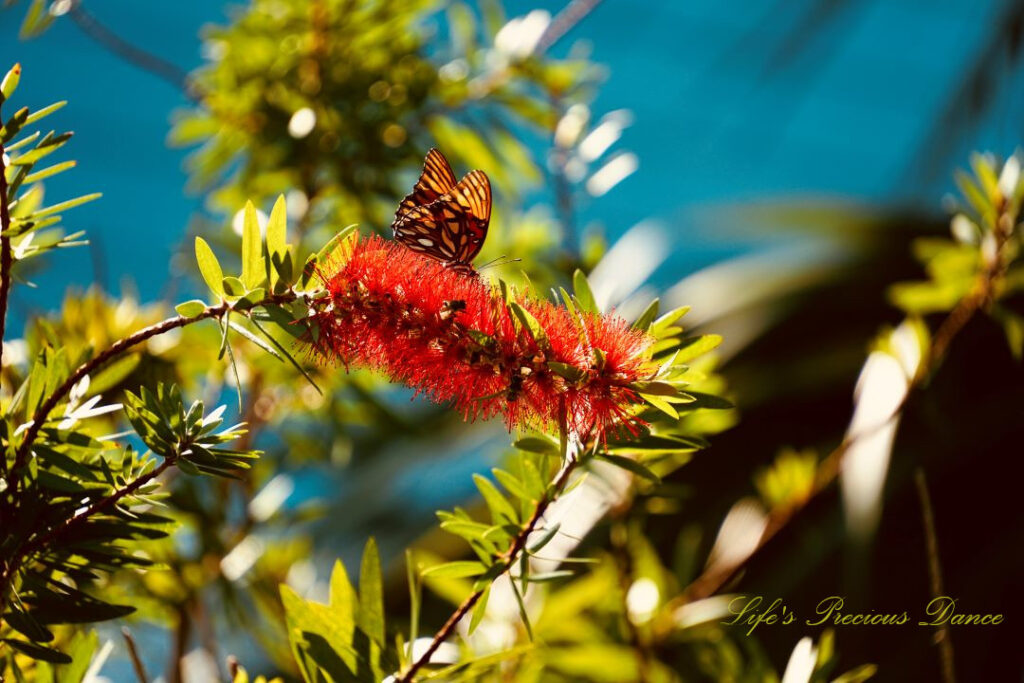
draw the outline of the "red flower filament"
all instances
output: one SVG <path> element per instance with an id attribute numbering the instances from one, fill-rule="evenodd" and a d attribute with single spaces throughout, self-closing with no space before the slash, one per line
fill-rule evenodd
<path id="1" fill-rule="evenodd" d="M 502 415 L 509 428 L 529 427 L 545 429 L 557 424 L 563 409 L 567 428 L 581 434 L 592 430 L 601 435 L 620 426 L 634 432 L 640 422 L 633 409 L 639 398 L 628 385 L 651 377 L 655 368 L 650 361 L 651 338 L 620 318 L 580 312 L 514 293 L 509 298 L 533 316 L 543 331 L 539 341 L 512 315 L 500 292 L 473 273 L 458 272 L 395 243 L 375 237 L 355 243 L 350 257 L 340 266 L 329 267 L 321 276 L 329 294 L 312 314 L 319 329 L 312 348 L 323 357 L 351 366 L 372 368 L 427 395 L 437 402 L 450 402 L 469 419 Z"/>

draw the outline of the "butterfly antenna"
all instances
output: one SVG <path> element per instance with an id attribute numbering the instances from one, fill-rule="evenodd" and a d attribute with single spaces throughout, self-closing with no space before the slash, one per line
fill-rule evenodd
<path id="1" fill-rule="evenodd" d="M 484 264 L 477 268 L 478 271 L 491 267 L 496 267 L 515 262 L 520 262 L 522 258 L 510 258 L 504 255 L 503 255 Z"/>

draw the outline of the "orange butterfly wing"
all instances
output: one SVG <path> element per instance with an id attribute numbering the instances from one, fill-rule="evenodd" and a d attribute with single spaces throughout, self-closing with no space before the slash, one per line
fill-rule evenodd
<path id="1" fill-rule="evenodd" d="M 431 148 L 427 154 L 421 175 L 413 189 L 401 202 L 395 216 L 396 223 L 404 217 L 411 209 L 432 203 L 453 189 L 456 185 L 456 178 L 448 161 L 438 150 Z"/>
<path id="2" fill-rule="evenodd" d="M 482 247 L 488 230 L 492 204 L 490 183 L 484 172 L 477 170 L 471 172 L 446 192 L 434 200 L 424 205 L 411 206 L 403 212 L 401 208 L 393 226 L 395 238 L 409 248 L 451 265 L 469 266 Z M 417 193 L 416 189 L 407 199 Z"/>

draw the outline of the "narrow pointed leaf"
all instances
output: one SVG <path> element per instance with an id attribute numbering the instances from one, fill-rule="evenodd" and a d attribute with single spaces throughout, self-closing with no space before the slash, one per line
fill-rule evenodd
<path id="1" fill-rule="evenodd" d="M 263 279 L 265 271 L 263 260 L 261 241 L 261 234 L 256 209 L 250 200 L 245 206 L 243 217 L 242 258 L 242 271 L 240 279 L 247 290 L 258 286 Z"/>
<path id="2" fill-rule="evenodd" d="M 223 297 L 225 293 L 223 285 L 224 278 L 222 269 L 214 253 L 205 240 L 201 237 L 196 237 L 195 244 L 195 251 L 198 265 L 201 274 L 208 287 L 219 297 Z"/>
<path id="3" fill-rule="evenodd" d="M 471 636 L 481 621 L 486 612 L 490 592 L 492 583 L 487 585 L 474 608 L 468 629 L 468 634 Z"/>
<path id="4" fill-rule="evenodd" d="M 586 276 L 581 270 L 577 269 L 573 275 L 573 282 L 575 297 L 582 310 L 594 313 L 600 312 Z"/>
<path id="5" fill-rule="evenodd" d="M 376 641 L 379 645 L 384 646 L 385 640 L 385 631 L 383 597 L 383 583 L 380 559 L 375 539 L 371 537 L 364 548 L 359 579 L 359 625 L 363 632 Z"/>

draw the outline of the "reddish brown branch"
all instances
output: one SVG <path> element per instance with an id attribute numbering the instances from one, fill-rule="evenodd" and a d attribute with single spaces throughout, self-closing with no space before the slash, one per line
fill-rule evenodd
<path id="1" fill-rule="evenodd" d="M 523 552 L 529 537 L 533 533 L 546 510 L 568 483 L 569 476 L 580 462 L 578 451 L 569 457 L 549 488 L 549 493 L 538 503 L 529 520 L 517 535 L 508 549 L 499 560 L 505 563 L 505 568 L 493 581 L 508 573 L 519 553 Z M 426 650 L 410 667 L 397 678 L 396 683 L 411 683 L 419 669 L 429 663 L 431 657 L 440 646 L 454 631 L 460 621 L 479 601 L 486 589 L 480 589 L 473 592 L 465 599 L 437 632 Z"/>
<path id="2" fill-rule="evenodd" d="M 925 358 L 915 376 L 910 379 L 906 393 L 889 418 L 878 423 L 877 429 L 889 424 L 903 412 L 911 396 L 940 365 L 953 341 L 975 314 L 987 308 L 993 299 L 998 282 L 1005 271 L 1004 247 L 1013 230 L 1013 218 L 1000 206 L 1000 212 L 994 224 L 996 247 L 993 257 L 979 275 L 974 287 L 956 304 L 939 325 Z M 842 458 L 857 439 L 873 434 L 876 430 L 868 430 L 853 437 L 848 436 L 819 465 L 814 484 L 807 498 L 792 506 L 771 513 L 762 536 L 754 550 L 738 561 L 725 565 L 712 565 L 686 587 L 682 593 L 670 602 L 665 614 L 670 614 L 687 603 L 709 597 L 722 588 L 800 512 L 814 499 L 834 482 L 840 473 Z"/>
<path id="3" fill-rule="evenodd" d="M 221 315 L 230 307 L 225 302 L 217 306 L 209 307 L 197 316 L 190 318 L 179 316 L 171 318 L 142 329 L 127 337 L 121 339 L 93 358 L 80 366 L 46 399 L 34 413 L 32 420 L 16 453 L 13 469 L 15 473 L 26 464 L 31 447 L 51 412 L 70 391 L 77 382 L 132 347 L 155 336 L 203 320 Z"/>
<path id="4" fill-rule="evenodd" d="M 5 153 L 3 145 L 0 142 L 0 369 L 2 369 L 2 342 L 5 336 L 6 320 L 13 262 L 12 248 L 8 232 L 11 222 L 9 210 L 8 185 L 6 178 L 6 166 L 3 160 Z"/>

